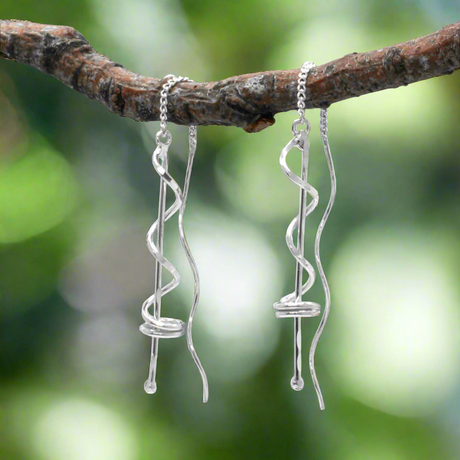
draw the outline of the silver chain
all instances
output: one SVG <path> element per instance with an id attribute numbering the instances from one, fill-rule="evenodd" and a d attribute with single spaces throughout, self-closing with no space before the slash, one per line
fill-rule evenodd
<path id="1" fill-rule="evenodd" d="M 170 138 L 170 134 L 167 128 L 167 105 L 169 92 L 172 87 L 176 84 L 183 81 L 194 81 L 187 77 L 177 76 L 169 74 L 164 78 L 168 78 L 167 82 L 163 85 L 161 93 L 160 102 L 160 130 L 157 134 L 157 140 L 161 137 L 165 137 Z"/>
<path id="2" fill-rule="evenodd" d="M 306 81 L 309 74 L 312 69 L 317 66 L 312 62 L 306 61 L 302 66 L 299 74 L 297 90 L 297 103 L 299 116 L 302 123 L 305 121 L 305 110 L 306 88 Z"/>

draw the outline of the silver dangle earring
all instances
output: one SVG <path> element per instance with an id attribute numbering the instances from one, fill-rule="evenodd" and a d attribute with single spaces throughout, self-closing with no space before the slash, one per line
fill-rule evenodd
<path id="1" fill-rule="evenodd" d="M 149 372 L 144 388 L 149 395 L 157 391 L 156 378 L 159 344 L 159 338 L 177 338 L 186 334 L 188 348 L 201 375 L 203 383 L 203 402 L 207 402 L 209 395 L 208 383 L 206 374 L 194 347 L 192 336 L 193 319 L 196 312 L 200 293 L 200 283 L 197 267 L 189 247 L 185 234 L 183 222 L 193 163 L 197 142 L 197 126 L 189 126 L 189 153 L 183 193 L 177 183 L 168 172 L 168 152 L 172 139 L 172 134 L 167 129 L 167 104 L 169 91 L 177 82 L 192 81 L 186 77 L 176 77 L 172 75 L 167 75 L 168 80 L 163 86 L 160 102 L 160 130 L 156 135 L 157 146 L 152 156 L 153 167 L 160 177 L 160 184 L 158 218 L 152 225 L 147 234 L 147 247 L 156 260 L 154 292 L 142 305 L 142 317 L 145 323 L 140 326 L 140 332 L 152 338 Z M 180 239 L 192 271 L 194 279 L 194 293 L 193 302 L 187 325 L 181 320 L 161 317 L 161 298 L 178 286 L 180 282 L 180 274 L 174 265 L 163 256 L 164 240 L 164 224 L 179 210 L 178 223 Z M 176 197 L 174 202 L 166 211 L 166 202 L 167 186 L 171 189 Z M 162 287 L 162 271 L 164 267 L 174 278 L 167 284 Z M 148 310 L 153 306 L 153 314 Z"/>
<path id="2" fill-rule="evenodd" d="M 280 165 L 283 172 L 288 178 L 300 188 L 298 215 L 291 221 L 286 233 L 286 243 L 291 253 L 296 260 L 295 291 L 281 298 L 274 306 L 277 318 L 294 318 L 294 375 L 291 380 L 291 387 L 297 391 L 303 390 L 304 382 L 301 374 L 302 364 L 301 349 L 302 345 L 301 326 L 301 318 L 320 316 L 321 308 L 318 303 L 302 300 L 303 294 L 310 290 L 316 279 L 315 267 L 304 257 L 305 218 L 312 213 L 319 203 L 319 193 L 307 180 L 310 143 L 308 137 L 311 126 L 305 115 L 306 80 L 310 71 L 317 66 L 310 62 L 304 62 L 299 75 L 297 92 L 299 118 L 295 120 L 292 126 L 292 130 L 294 137 L 283 149 L 280 156 Z M 315 259 L 325 295 L 324 313 L 313 339 L 309 354 L 309 365 L 313 383 L 318 399 L 321 410 L 325 410 L 325 406 L 315 369 L 315 351 L 329 315 L 331 303 L 330 289 L 322 265 L 320 257 L 320 243 L 321 235 L 334 203 L 336 192 L 336 178 L 327 135 L 327 110 L 322 108 L 320 116 L 320 130 L 325 154 L 330 174 L 331 186 L 331 192 L 329 201 L 316 233 L 314 248 Z M 294 147 L 300 150 L 302 156 L 301 171 L 300 177 L 290 170 L 287 164 L 287 156 Z M 303 284 L 303 273 L 304 269 L 308 275 L 307 281 Z M 297 244 L 294 244 L 293 232 L 297 229 Z M 307 205 L 307 195 L 311 196 L 311 201 Z M 298 128 L 305 124 L 304 130 Z"/>

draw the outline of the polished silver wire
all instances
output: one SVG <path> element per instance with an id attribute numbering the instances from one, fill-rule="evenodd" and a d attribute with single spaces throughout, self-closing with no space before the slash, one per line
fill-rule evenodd
<path id="1" fill-rule="evenodd" d="M 209 398 L 209 386 L 207 376 L 203 366 L 198 356 L 193 343 L 192 330 L 194 317 L 196 313 L 200 295 L 200 281 L 199 274 L 196 263 L 192 254 L 185 234 L 184 225 L 184 216 L 194 158 L 197 144 L 197 127 L 192 125 L 189 129 L 189 154 L 185 180 L 184 185 L 182 206 L 179 211 L 178 222 L 180 239 L 193 274 L 194 282 L 194 293 L 192 306 L 187 324 L 186 333 L 187 343 L 189 350 L 202 378 L 203 386 L 203 402 L 206 403 Z"/>
<path id="2" fill-rule="evenodd" d="M 203 402 L 207 402 L 209 393 L 207 377 L 193 344 L 192 333 L 193 318 L 196 313 L 200 290 L 198 270 L 186 239 L 183 221 L 197 142 L 197 130 L 196 126 L 189 127 L 189 154 L 183 193 L 168 171 L 168 150 L 172 140 L 171 134 L 167 129 L 167 99 L 170 88 L 180 81 L 191 81 L 186 77 L 176 77 L 172 75 L 167 75 L 168 80 L 162 88 L 160 103 L 160 130 L 156 136 L 157 147 L 152 156 L 152 163 L 160 178 L 160 186 L 158 219 L 151 226 L 147 234 L 147 247 L 156 260 L 156 267 L 154 293 L 144 303 L 142 307 L 142 316 L 145 322 L 140 328 L 141 332 L 152 338 L 150 359 L 149 374 L 144 386 L 145 391 L 150 394 L 155 393 L 157 388 L 156 379 L 159 338 L 178 338 L 186 333 L 188 347 L 201 375 L 203 382 Z M 179 211 L 178 223 L 180 239 L 194 276 L 194 299 L 187 325 L 181 320 L 161 317 L 161 298 L 180 284 L 180 274 L 171 262 L 164 257 L 163 253 L 164 231 L 164 223 Z M 167 186 L 174 192 L 175 200 L 171 207 L 165 210 Z M 170 272 L 173 278 L 166 286 L 162 287 L 162 271 L 163 267 Z M 153 305 L 153 315 L 148 311 Z"/>
<path id="3" fill-rule="evenodd" d="M 306 217 L 312 213 L 319 203 L 319 193 L 308 181 L 309 141 L 308 136 L 311 126 L 305 116 L 306 80 L 310 71 L 316 66 L 312 62 L 305 62 L 299 74 L 297 95 L 299 119 L 295 120 L 292 127 L 294 137 L 283 149 L 280 156 L 280 165 L 283 172 L 289 179 L 299 187 L 299 211 L 288 227 L 286 234 L 286 242 L 290 252 L 296 260 L 296 267 L 295 288 L 293 292 L 281 298 L 274 306 L 277 318 L 294 317 L 294 374 L 291 380 L 291 387 L 298 392 L 303 388 L 301 347 L 302 349 L 301 322 L 301 317 L 315 317 L 321 314 L 321 306 L 315 302 L 303 301 L 302 296 L 315 284 L 316 276 L 314 267 L 304 256 L 304 245 L 305 223 Z M 321 110 L 321 122 L 320 129 L 325 153 L 331 177 L 331 195 L 328 205 L 318 228 L 315 240 L 315 258 L 325 294 L 325 306 L 324 313 L 313 340 L 309 355 L 309 365 L 312 378 L 321 409 L 325 408 L 323 399 L 316 373 L 314 363 L 315 351 L 330 311 L 330 291 L 320 258 L 320 238 L 334 201 L 336 192 L 336 179 L 327 136 L 327 110 Z M 302 155 L 301 175 L 297 176 L 287 165 L 287 156 L 294 147 L 300 150 Z M 308 278 L 303 284 L 303 273 L 304 269 L 308 273 Z M 295 245 L 293 235 L 297 229 L 297 242 Z M 311 202 L 307 204 L 307 196 L 311 196 Z M 305 129 L 298 130 L 300 125 L 305 125 Z"/>
<path id="4" fill-rule="evenodd" d="M 320 253 L 320 244 L 321 236 L 333 206 L 335 200 L 337 188 L 336 177 L 334 165 L 327 135 L 328 127 L 328 114 L 327 109 L 321 109 L 320 114 L 320 129 L 325 155 L 327 162 L 330 175 L 331 189 L 329 200 L 325 211 L 319 224 L 315 238 L 314 254 L 318 270 L 322 283 L 325 296 L 325 303 L 324 312 L 312 342 L 309 354 L 309 365 L 313 383 L 318 399 L 321 410 L 325 409 L 324 401 L 315 370 L 315 354 L 317 346 L 329 316 L 331 304 L 331 295 L 329 285 L 321 262 Z"/>

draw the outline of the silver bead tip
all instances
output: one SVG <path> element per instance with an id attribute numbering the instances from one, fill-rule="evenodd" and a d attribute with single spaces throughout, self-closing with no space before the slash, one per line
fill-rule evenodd
<path id="1" fill-rule="evenodd" d="M 148 380 L 144 383 L 144 389 L 147 394 L 154 394 L 157 390 L 157 386 L 155 382 L 152 382 Z"/>
<path id="2" fill-rule="evenodd" d="M 304 381 L 302 377 L 296 378 L 297 377 L 293 377 L 290 382 L 292 389 L 296 391 L 300 391 L 303 389 L 304 385 Z"/>

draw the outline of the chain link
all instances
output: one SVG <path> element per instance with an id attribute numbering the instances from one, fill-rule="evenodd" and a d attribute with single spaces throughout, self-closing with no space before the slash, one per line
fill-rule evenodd
<path id="1" fill-rule="evenodd" d="M 306 61 L 302 66 L 299 74 L 297 90 L 297 101 L 298 111 L 301 123 L 305 122 L 305 110 L 306 88 L 306 81 L 309 74 L 312 69 L 317 66 L 312 62 Z"/>
<path id="2" fill-rule="evenodd" d="M 158 142 L 162 136 L 170 142 L 171 135 L 167 129 L 167 116 L 168 112 L 167 107 L 169 91 L 174 85 L 180 82 L 187 81 L 194 81 L 186 77 L 179 76 L 177 77 L 171 74 L 169 74 L 164 78 L 168 78 L 167 82 L 163 85 L 162 90 L 160 94 L 160 130 L 157 134 L 156 138 Z"/>

